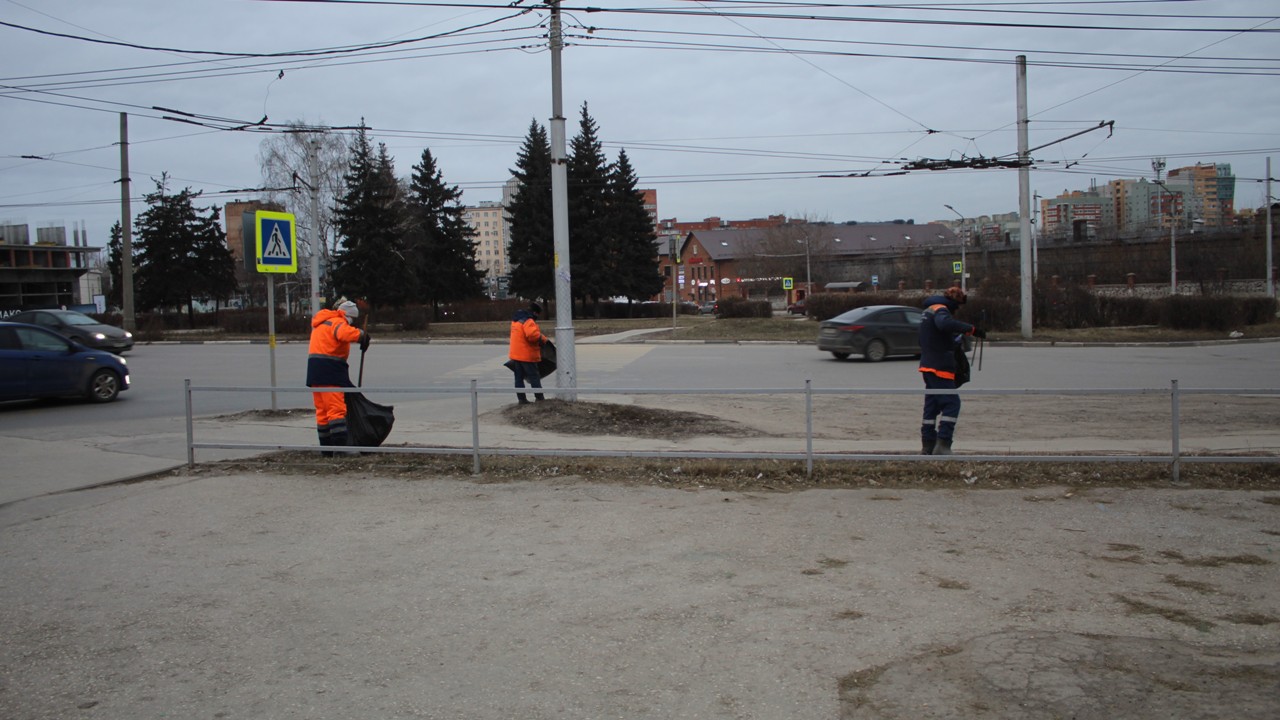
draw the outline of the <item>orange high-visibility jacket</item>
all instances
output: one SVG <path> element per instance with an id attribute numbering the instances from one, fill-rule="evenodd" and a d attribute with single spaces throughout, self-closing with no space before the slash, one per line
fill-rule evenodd
<path id="1" fill-rule="evenodd" d="M 521 362 L 539 362 L 541 358 L 541 344 L 544 338 L 533 316 L 526 311 L 517 311 L 511 322 L 509 349 L 509 359 Z"/>
<path id="2" fill-rule="evenodd" d="M 312 319 L 312 332 L 310 338 L 306 385 L 311 386 L 333 386 L 344 387 L 351 386 L 347 361 L 352 343 L 360 341 L 363 331 L 350 325 L 345 314 L 341 310 L 327 309 L 318 312 Z"/>

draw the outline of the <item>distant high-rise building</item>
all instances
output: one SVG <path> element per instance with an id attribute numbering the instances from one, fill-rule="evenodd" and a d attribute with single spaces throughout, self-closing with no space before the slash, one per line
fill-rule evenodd
<path id="1" fill-rule="evenodd" d="M 1169 170 L 1166 185 L 1172 190 L 1182 191 L 1183 204 L 1178 215 L 1178 225 L 1185 228 L 1201 222 L 1206 227 L 1222 227 L 1232 224 L 1234 219 L 1234 202 L 1235 180 L 1229 164 L 1217 164 L 1208 163 Z"/>
<path id="2" fill-rule="evenodd" d="M 465 207 L 463 219 L 473 231 L 473 241 L 477 243 L 476 252 L 477 267 L 486 274 L 486 288 L 491 295 L 498 295 L 498 288 L 505 286 L 505 277 L 509 275 L 508 254 L 508 224 L 504 203 L 488 201 Z"/>
<path id="3" fill-rule="evenodd" d="M 1095 237 L 1099 229 L 1114 226 L 1114 208 L 1109 197 L 1096 187 L 1086 191 L 1065 191 L 1056 198 L 1045 198 L 1041 200 L 1041 231 L 1046 237 L 1069 238 L 1075 241 L 1082 241 Z"/>

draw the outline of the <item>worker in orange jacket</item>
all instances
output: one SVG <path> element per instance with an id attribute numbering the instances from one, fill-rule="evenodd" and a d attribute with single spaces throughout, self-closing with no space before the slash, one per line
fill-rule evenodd
<path id="1" fill-rule="evenodd" d="M 312 331 L 310 338 L 306 382 L 307 387 L 323 388 L 332 387 L 355 387 L 349 376 L 348 359 L 352 343 L 358 343 L 363 353 L 370 345 L 369 333 L 351 324 L 360 315 L 357 303 L 340 297 L 335 309 L 322 309 L 311 319 Z M 313 393 L 313 401 L 316 409 L 317 429 L 320 446 L 348 446 L 347 406 L 344 392 Z"/>
<path id="2" fill-rule="evenodd" d="M 536 321 L 542 308 L 534 301 L 525 309 L 519 310 L 513 315 L 510 328 L 509 353 L 509 360 L 506 364 L 515 374 L 515 388 L 524 389 L 526 379 L 531 388 L 541 389 L 541 374 L 537 365 L 542 360 L 541 347 L 546 341 L 546 337 L 541 333 Z M 517 393 L 518 404 L 527 404 L 529 401 L 525 393 Z M 545 399 L 543 393 L 535 393 L 536 400 L 541 401 Z"/>

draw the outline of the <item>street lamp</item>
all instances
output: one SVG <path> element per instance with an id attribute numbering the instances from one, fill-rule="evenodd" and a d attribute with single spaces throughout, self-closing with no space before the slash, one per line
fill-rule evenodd
<path id="1" fill-rule="evenodd" d="M 960 245 L 961 249 L 961 290 L 967 294 L 967 286 L 966 277 L 968 273 L 966 258 L 966 249 L 968 238 L 966 237 L 961 239 Z M 958 216 L 962 223 L 966 223 L 967 219 L 949 204 L 943 206 L 950 210 Z M 969 228 L 966 225 L 966 232 L 970 232 Z"/>

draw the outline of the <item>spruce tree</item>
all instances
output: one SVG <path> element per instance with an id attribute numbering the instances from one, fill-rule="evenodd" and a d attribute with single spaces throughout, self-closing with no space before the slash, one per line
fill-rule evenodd
<path id="1" fill-rule="evenodd" d="M 509 234 L 508 259 L 511 265 L 510 278 L 510 290 L 518 296 L 530 299 L 554 297 L 554 244 L 551 175 L 551 149 L 546 129 L 534 120 L 521 147 L 512 173 L 516 180 L 516 189 L 508 206 Z"/>
<path id="2" fill-rule="evenodd" d="M 612 285 L 608 276 L 609 252 L 608 241 L 609 229 L 607 192 L 609 165 L 598 136 L 598 128 L 584 101 L 581 111 L 579 133 L 572 140 L 567 164 L 568 186 L 568 214 L 571 240 L 570 249 L 574 298 L 598 300 L 609 293 Z"/>
<path id="3" fill-rule="evenodd" d="M 156 192 L 144 195 L 148 208 L 135 221 L 138 272 L 134 276 L 138 307 L 145 310 L 186 305 L 190 322 L 194 323 L 194 299 L 199 298 L 224 299 L 235 291 L 234 263 L 219 222 L 220 211 L 215 207 L 205 208 L 202 214 L 192 203 L 201 194 L 186 188 L 171 196 L 166 190 L 167 174 L 161 174 Z"/>
<path id="4" fill-rule="evenodd" d="M 408 193 L 406 238 L 412 266 L 416 276 L 421 297 L 432 305 L 435 319 L 439 320 L 439 304 L 481 295 L 483 273 L 476 265 L 476 244 L 472 239 L 474 232 L 464 220 L 465 209 L 460 200 L 463 192 L 456 187 L 447 185 L 429 149 L 425 149 L 411 179 Z"/>
<path id="5" fill-rule="evenodd" d="M 362 298 L 374 309 L 383 306 L 400 307 L 415 296 L 416 286 L 403 240 L 404 206 L 392 163 L 384 144 L 380 144 L 375 155 L 366 131 L 362 125 L 352 143 L 350 166 L 343 177 L 345 188 L 334 209 L 335 228 L 344 245 L 335 256 L 332 274 L 335 291 L 350 298 Z"/>
<path id="6" fill-rule="evenodd" d="M 637 187 L 638 181 L 625 150 L 620 150 L 617 162 L 611 167 L 608 182 L 608 210 L 607 215 L 609 268 L 606 275 L 614 287 L 614 294 L 621 295 L 633 300 L 647 300 L 662 290 L 665 281 L 660 274 L 653 221 L 644 205 L 643 195 Z"/>
<path id="7" fill-rule="evenodd" d="M 118 221 L 110 228 L 110 238 L 108 244 L 106 266 L 107 274 L 106 303 L 108 307 L 123 308 L 123 300 L 122 225 Z"/>

